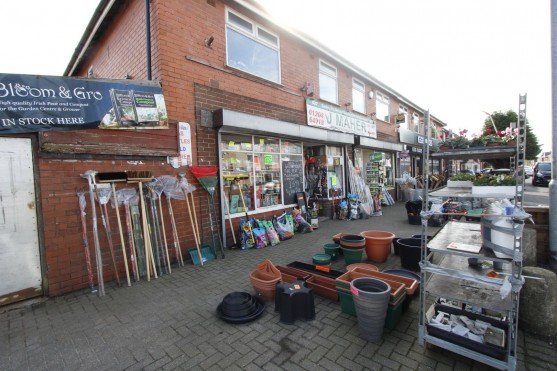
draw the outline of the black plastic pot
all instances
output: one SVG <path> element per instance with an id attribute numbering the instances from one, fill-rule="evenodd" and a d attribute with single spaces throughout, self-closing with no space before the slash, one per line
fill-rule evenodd
<path id="1" fill-rule="evenodd" d="M 420 271 L 419 263 L 421 259 L 421 238 L 408 238 L 406 239 L 398 239 L 399 250 L 401 261 L 401 265 L 403 268 L 415 271 Z"/>

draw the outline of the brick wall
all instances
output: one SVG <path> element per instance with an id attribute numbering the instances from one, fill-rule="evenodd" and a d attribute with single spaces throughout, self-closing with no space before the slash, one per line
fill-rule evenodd
<path id="1" fill-rule="evenodd" d="M 85 263 L 80 212 L 76 191 L 86 191 L 86 211 L 87 233 L 94 275 L 96 280 L 96 270 L 93 239 L 92 210 L 89 197 L 87 180 L 79 176 L 88 170 L 106 172 L 127 170 L 134 171 L 153 171 L 153 176 L 168 175 L 176 176 L 176 170 L 161 162 L 147 159 L 140 159 L 132 161 L 124 160 L 111 160 L 69 158 L 65 159 L 41 158 L 39 162 L 40 182 L 40 192 L 44 230 L 44 247 L 47 271 L 46 276 L 50 295 L 54 296 L 86 287 L 88 278 Z M 187 249 L 195 246 L 185 201 L 173 200 L 172 205 L 183 255 L 187 255 Z M 116 278 L 111 257 L 107 235 L 102 223 L 101 210 L 97 202 L 96 210 L 105 281 L 108 282 Z M 121 282 L 125 284 L 125 271 L 115 210 L 111 205 L 107 205 L 116 261 Z M 171 251 L 170 258 L 174 262 L 172 231 L 166 198 L 162 202 L 168 244 Z M 205 192 L 200 189 L 194 193 L 194 201 L 198 210 L 206 204 Z M 125 223 L 125 210 L 121 205 L 120 212 L 126 244 L 128 243 L 127 230 Z M 116 183 L 117 190 L 124 188 L 137 188 L 137 184 Z"/>

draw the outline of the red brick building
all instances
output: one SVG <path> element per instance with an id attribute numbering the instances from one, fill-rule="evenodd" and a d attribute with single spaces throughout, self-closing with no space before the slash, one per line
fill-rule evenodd
<path id="1" fill-rule="evenodd" d="M 179 155 L 178 122 L 190 123 L 193 166 L 218 166 L 220 182 L 215 197 L 220 226 L 229 246 L 232 239 L 227 219 L 229 208 L 236 231 L 246 211 L 239 196 L 240 188 L 223 178 L 227 175 L 248 174 L 241 187 L 249 217 L 268 218 L 295 207 L 295 191 L 307 191 L 310 201 L 326 206 L 335 194 L 346 195 L 348 188 L 348 160 L 363 172 L 372 153 L 383 153 L 379 160 L 385 184 L 396 198 L 394 179 L 404 171 L 416 173 L 421 153 L 416 149 L 423 132 L 424 110 L 363 70 L 308 37 L 280 27 L 253 2 L 225 0 L 149 1 L 132 0 L 116 1 L 102 0 L 67 67 L 66 76 L 110 79 L 155 80 L 161 83 L 169 119 L 169 130 L 114 131 L 98 129 L 63 132 L 48 132 L 31 135 L 38 199 L 39 253 L 41 257 L 41 285 L 45 294 L 53 296 L 84 288 L 87 284 L 79 210 L 74 191 L 88 186 L 80 174 L 87 170 L 106 171 L 150 171 L 156 176 L 186 173 L 189 182 L 196 185 L 195 202 L 205 242 L 210 234 L 205 193 L 186 167 L 174 168 L 168 158 Z M 195 245 L 186 203 L 176 202 L 174 213 L 183 251 Z M 114 278 L 105 236 L 101 236 L 107 281 Z M 120 277 L 124 276 L 119 239 L 113 236 Z M 433 132 L 440 132 L 445 123 L 432 117 Z M 400 163 L 400 152 L 409 154 Z M 324 207 L 320 212 L 325 216 L 330 207 Z M 437 163 L 432 166 L 439 171 L 442 165 Z M 24 296 L 42 294 L 37 290 Z M 112 225 L 116 225 L 115 216 L 111 214 Z M 291 178 L 286 177 L 287 166 Z"/>

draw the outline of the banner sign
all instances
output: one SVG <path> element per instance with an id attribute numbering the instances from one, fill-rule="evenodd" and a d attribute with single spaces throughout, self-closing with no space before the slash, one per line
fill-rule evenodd
<path id="1" fill-rule="evenodd" d="M 307 98 L 306 99 L 307 120 L 308 126 L 313 126 L 325 129 L 350 133 L 366 137 L 377 138 L 376 124 L 374 120 L 364 116 L 353 114 L 352 112 L 344 111 L 336 107 Z"/>
<path id="2" fill-rule="evenodd" d="M 183 122 L 179 122 L 179 141 L 180 163 L 181 166 L 192 165 L 192 153 L 191 128 L 189 123 Z"/>
<path id="3" fill-rule="evenodd" d="M 378 162 L 383 160 L 383 153 L 381 152 L 372 152 L 369 156 L 369 160 L 372 162 Z"/>
<path id="4" fill-rule="evenodd" d="M 43 131 L 89 129 L 93 128 L 114 129 L 168 129 L 168 118 L 161 87 L 157 82 L 148 81 L 90 79 L 50 76 L 0 74 L 0 134 L 16 134 Z"/>
<path id="5" fill-rule="evenodd" d="M 399 128 L 399 142 L 417 146 L 423 146 L 424 142 L 428 139 L 423 135 L 422 135 L 410 130 L 402 128 Z M 438 141 L 434 139 L 429 139 L 429 146 L 437 146 Z"/>

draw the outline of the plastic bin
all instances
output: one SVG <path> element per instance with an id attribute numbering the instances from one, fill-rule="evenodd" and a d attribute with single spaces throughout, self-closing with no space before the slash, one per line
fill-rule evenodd
<path id="1" fill-rule="evenodd" d="M 410 201 L 406 202 L 405 206 L 407 211 L 408 220 L 410 224 L 415 225 L 420 225 L 421 223 L 421 218 L 420 214 L 422 210 L 422 202 L 420 199 L 419 201 L 415 200 L 414 201 Z"/>

